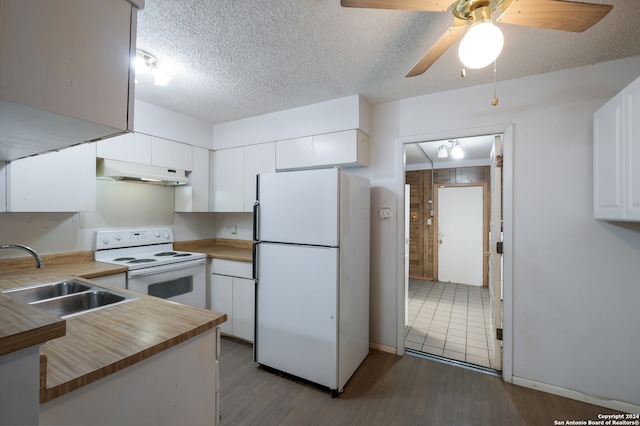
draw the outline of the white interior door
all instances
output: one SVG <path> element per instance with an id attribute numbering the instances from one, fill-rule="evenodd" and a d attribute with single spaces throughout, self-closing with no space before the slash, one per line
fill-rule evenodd
<path id="1" fill-rule="evenodd" d="M 438 263 L 438 281 L 456 283 L 479 286 L 483 286 L 483 186 L 442 186 L 437 189 Z"/>
<path id="2" fill-rule="evenodd" d="M 490 213 L 489 258 L 488 266 L 489 274 L 489 285 L 491 308 L 491 341 L 494 345 L 494 358 L 492 367 L 497 370 L 502 370 L 502 341 L 496 339 L 496 328 L 502 328 L 502 281 L 503 255 L 497 252 L 497 243 L 503 241 L 502 235 L 502 166 L 498 167 L 496 157 L 500 156 L 502 152 L 502 140 L 501 136 L 496 136 L 491 154 Z"/>

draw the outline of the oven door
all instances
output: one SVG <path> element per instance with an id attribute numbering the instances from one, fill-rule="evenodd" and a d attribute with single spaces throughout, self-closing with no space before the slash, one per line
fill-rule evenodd
<path id="1" fill-rule="evenodd" d="M 128 271 L 128 289 L 137 292 L 158 297 L 192 306 L 205 308 L 206 304 L 206 258 L 153 267 Z"/>

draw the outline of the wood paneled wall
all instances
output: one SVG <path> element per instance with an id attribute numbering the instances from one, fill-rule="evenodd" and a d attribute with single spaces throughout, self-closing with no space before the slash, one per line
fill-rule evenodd
<path id="1" fill-rule="evenodd" d="M 435 280 L 435 259 L 434 255 L 435 245 L 435 218 L 430 216 L 430 211 L 435 210 L 435 206 L 428 201 L 433 200 L 431 176 L 431 170 L 406 171 L 406 183 L 410 185 L 410 211 L 409 215 L 410 229 L 409 278 Z M 433 170 L 433 180 L 435 185 L 445 183 L 455 183 L 459 184 L 483 182 L 489 183 L 490 177 L 490 166 L 485 166 L 439 169 Z M 431 225 L 428 224 L 428 219 L 431 219 Z"/>

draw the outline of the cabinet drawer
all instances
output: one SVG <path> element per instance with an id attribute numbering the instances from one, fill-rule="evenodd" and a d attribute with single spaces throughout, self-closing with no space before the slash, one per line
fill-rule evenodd
<path id="1" fill-rule="evenodd" d="M 247 278 L 252 279 L 252 263 L 248 262 L 236 261 L 221 259 L 212 259 L 211 268 L 211 272 L 214 274 L 225 275 L 235 277 Z"/>

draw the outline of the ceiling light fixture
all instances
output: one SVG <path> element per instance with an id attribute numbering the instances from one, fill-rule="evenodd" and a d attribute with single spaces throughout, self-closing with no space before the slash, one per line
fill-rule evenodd
<path id="1" fill-rule="evenodd" d="M 136 75 L 142 75 L 150 71 L 151 71 L 154 77 L 154 81 L 155 85 L 164 86 L 171 80 L 171 77 L 159 68 L 159 61 L 155 56 L 148 52 L 140 49 L 137 49 L 134 63 Z"/>
<path id="2" fill-rule="evenodd" d="M 449 140 L 448 142 L 452 146 L 448 146 L 444 144 L 439 146 L 437 156 L 439 158 L 449 158 L 449 151 L 452 158 L 455 159 L 459 159 L 464 158 L 464 152 L 458 140 Z"/>
<path id="3" fill-rule="evenodd" d="M 504 38 L 500 29 L 494 25 L 491 19 L 483 19 L 470 26 L 463 38 L 459 47 L 459 57 L 464 66 L 468 68 L 475 69 L 483 68 L 495 61 L 500 54 L 504 44 Z"/>

